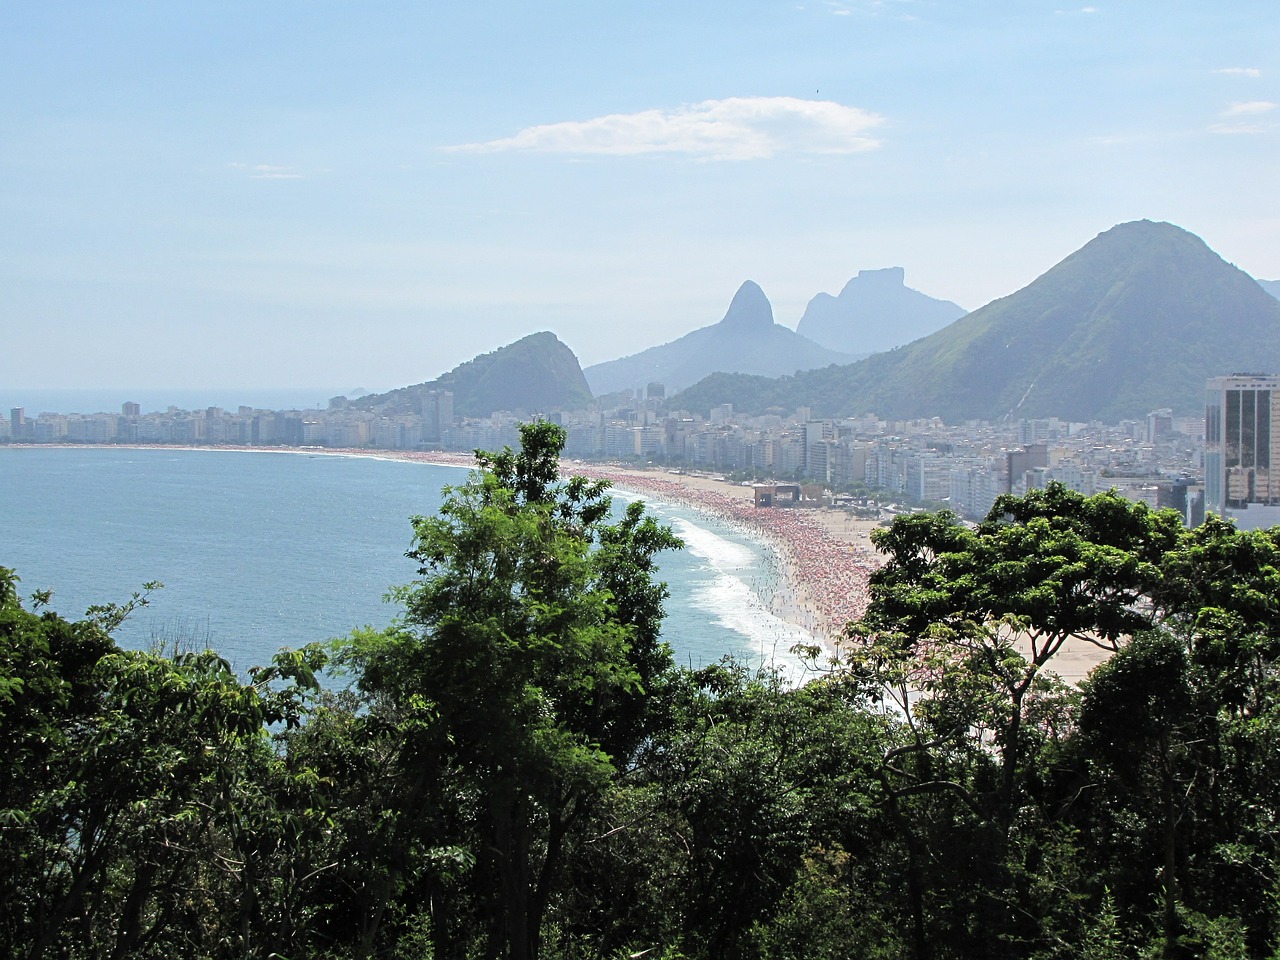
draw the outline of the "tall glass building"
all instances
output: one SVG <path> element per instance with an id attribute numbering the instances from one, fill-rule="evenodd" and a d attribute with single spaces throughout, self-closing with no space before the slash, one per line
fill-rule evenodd
<path id="1" fill-rule="evenodd" d="M 1236 374 L 1209 379 L 1207 383 L 1205 429 L 1205 512 L 1233 519 L 1242 530 L 1267 527 L 1280 523 L 1280 461 L 1280 418 L 1280 377 L 1267 374 Z"/>

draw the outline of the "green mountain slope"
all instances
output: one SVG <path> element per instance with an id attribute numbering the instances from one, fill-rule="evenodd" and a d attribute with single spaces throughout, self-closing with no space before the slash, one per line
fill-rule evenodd
<path id="1" fill-rule="evenodd" d="M 938 415 L 947 421 L 1053 416 L 1077 420 L 1136 418 L 1163 406 L 1188 415 L 1202 408 L 1205 378 L 1238 370 L 1280 370 L 1280 302 L 1266 293 L 1253 278 L 1222 260 L 1195 235 L 1171 224 L 1141 221 L 1119 225 L 1104 233 L 1016 293 L 988 304 L 932 335 L 852 365 L 802 373 L 778 382 L 728 377 L 710 378 L 675 398 L 672 405 L 697 411 L 727 401 L 743 412 L 808 405 L 822 416 L 847 416 L 869 411 L 896 419 Z"/>
<path id="2" fill-rule="evenodd" d="M 503 410 L 527 414 L 557 410 L 577 410 L 590 406 L 593 398 L 577 358 L 569 348 L 550 332 L 539 332 L 464 363 L 433 381 L 362 398 L 353 405 L 364 408 L 380 407 L 390 412 L 413 412 L 417 398 L 423 390 L 438 389 L 453 391 L 454 409 L 459 416 L 482 417 Z"/>

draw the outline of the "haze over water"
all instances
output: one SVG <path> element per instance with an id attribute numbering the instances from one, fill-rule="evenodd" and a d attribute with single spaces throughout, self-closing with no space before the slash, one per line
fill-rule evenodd
<path id="1" fill-rule="evenodd" d="M 166 586 L 116 634 L 123 646 L 145 647 L 156 638 L 175 638 L 215 648 L 242 670 L 268 661 L 275 650 L 344 635 L 360 625 L 386 626 L 399 610 L 381 599 L 390 586 L 412 581 L 417 567 L 403 555 L 411 543 L 410 515 L 435 513 L 443 485 L 464 481 L 465 470 L 385 459 L 264 452 L 102 448 L 0 449 L 0 565 L 17 569 L 24 598 L 40 588 L 54 590 L 53 609 L 70 618 L 79 617 L 90 604 L 125 600 L 147 580 L 162 580 Z M 671 586 L 663 632 L 682 664 L 700 666 L 732 653 L 755 663 L 774 657 L 793 665 L 787 648 L 809 635 L 770 614 L 766 595 L 778 579 L 771 554 L 759 544 L 711 518 L 659 503 L 652 510 L 686 540 L 687 549 L 661 556 L 661 576 Z"/>

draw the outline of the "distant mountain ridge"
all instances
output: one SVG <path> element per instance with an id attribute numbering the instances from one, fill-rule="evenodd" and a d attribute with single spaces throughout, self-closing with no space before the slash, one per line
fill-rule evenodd
<path id="1" fill-rule="evenodd" d="M 905 286 L 905 270 L 901 266 L 881 269 L 862 270 L 843 287 L 838 296 L 820 292 L 811 299 L 797 327 L 797 332 L 827 348 L 851 354 L 867 354 L 889 350 L 933 333 L 964 315 L 967 311 L 955 303 L 937 299 Z"/>
<path id="2" fill-rule="evenodd" d="M 727 401 L 744 414 L 809 405 L 820 416 L 846 416 L 872 412 L 891 418 L 938 416 L 947 421 L 1055 416 L 1078 421 L 1133 419 L 1164 406 L 1186 415 L 1202 410 L 1206 378 L 1240 370 L 1280 370 L 1280 303 L 1253 278 L 1223 260 L 1198 237 L 1175 225 L 1145 221 L 1120 224 L 1095 238 L 1021 290 L 978 309 L 928 337 L 850 365 L 774 379 L 718 374 L 681 393 L 669 405 L 698 412 Z"/>
<path id="3" fill-rule="evenodd" d="M 721 322 L 698 329 L 675 340 L 626 357 L 589 366 L 584 371 L 588 384 L 597 395 L 644 387 L 653 382 L 662 383 L 668 394 L 690 385 L 718 370 L 772 376 L 852 361 L 855 357 L 828 349 L 774 322 L 772 307 L 759 285 L 749 280 L 740 286 Z"/>
<path id="4" fill-rule="evenodd" d="M 1274 297 L 1280 299 L 1280 280 L 1260 280 L 1258 282 L 1264 290 Z"/>
<path id="5" fill-rule="evenodd" d="M 454 394 L 454 411 L 459 416 L 484 417 L 503 410 L 528 414 L 558 410 L 586 409 L 594 400 L 576 355 L 551 332 L 536 333 L 463 363 L 432 381 L 358 399 L 351 404 L 357 408 L 382 407 L 391 411 L 418 412 L 422 391 L 433 389 L 448 390 Z"/>

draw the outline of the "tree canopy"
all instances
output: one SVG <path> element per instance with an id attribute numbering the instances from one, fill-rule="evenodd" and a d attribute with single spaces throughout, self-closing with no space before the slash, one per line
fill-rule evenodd
<path id="1" fill-rule="evenodd" d="M 663 637 L 658 555 L 679 542 L 637 504 L 614 510 L 604 483 L 559 475 L 560 429 L 537 423 L 523 429 L 521 450 L 478 454 L 478 468 L 434 516 L 413 518 L 410 557 L 418 578 L 391 592 L 402 612 L 392 627 L 277 655 L 269 665 L 240 676 L 213 651 L 119 649 L 110 634 L 155 588 L 68 620 L 51 611 L 47 591 L 22 599 L 16 573 L 0 571 L 0 958 L 529 958 L 662 957 L 668 960 L 843 958 L 1274 958 L 1280 948 L 1280 712 L 1277 708 L 1280 530 L 1243 532 L 1215 520 L 1187 532 L 1171 516 L 1107 494 L 1087 498 L 1058 487 L 1000 500 L 986 521 L 971 527 L 942 512 L 901 517 L 874 538 L 885 555 L 865 617 L 850 626 L 841 658 L 803 685 L 733 662 L 678 668 Z M 1065 642 L 1097 643 L 1112 655 L 1076 689 L 1057 680 L 1053 668 Z"/>

